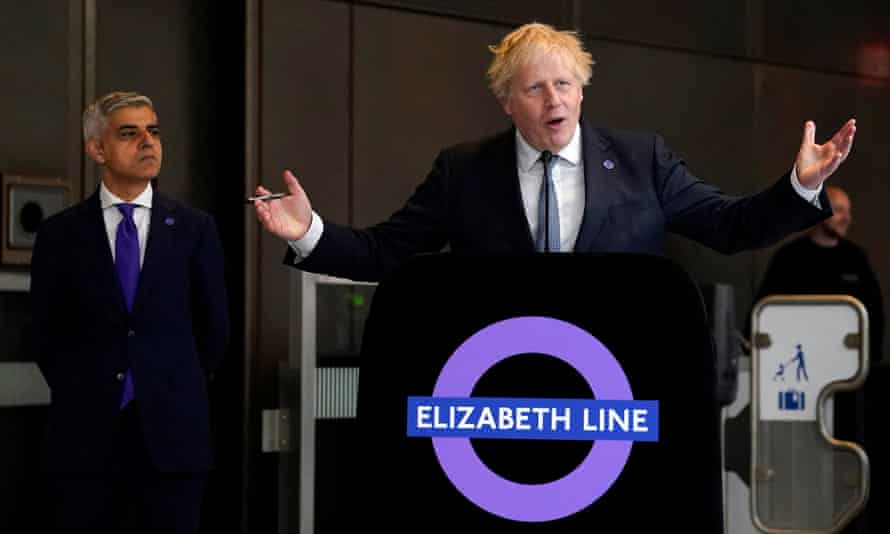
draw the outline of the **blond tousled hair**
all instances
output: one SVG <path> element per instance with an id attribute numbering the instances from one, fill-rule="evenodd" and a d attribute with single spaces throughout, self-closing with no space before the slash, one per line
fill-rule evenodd
<path id="1" fill-rule="evenodd" d="M 509 95 L 511 81 L 518 70 L 546 53 L 555 53 L 559 55 L 581 84 L 587 86 L 592 75 L 593 60 L 591 54 L 585 50 L 577 31 L 560 31 L 549 25 L 538 23 L 532 23 L 521 26 L 505 36 L 498 45 L 489 46 L 489 50 L 495 55 L 487 72 L 490 88 L 498 99 L 505 100 Z"/>
<path id="2" fill-rule="evenodd" d="M 86 141 L 100 137 L 107 124 L 107 120 L 110 114 L 117 109 L 124 107 L 147 107 L 154 110 L 152 101 L 146 96 L 133 92 L 111 92 L 99 98 L 87 107 L 83 114 L 83 134 Z"/>

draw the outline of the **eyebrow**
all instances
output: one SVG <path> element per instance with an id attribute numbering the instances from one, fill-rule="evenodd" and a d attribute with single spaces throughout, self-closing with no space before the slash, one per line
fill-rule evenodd
<path id="1" fill-rule="evenodd" d="M 137 125 L 126 124 L 119 126 L 118 131 L 120 132 L 126 130 L 133 130 L 138 129 Z M 146 129 L 156 129 L 160 126 L 156 123 L 146 125 Z"/>

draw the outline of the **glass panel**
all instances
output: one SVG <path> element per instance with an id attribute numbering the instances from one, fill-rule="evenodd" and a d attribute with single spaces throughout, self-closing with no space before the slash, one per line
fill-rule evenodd
<path id="1" fill-rule="evenodd" d="M 366 285 L 322 284 L 317 286 L 317 344 L 318 366 L 325 367 L 346 363 L 357 366 L 364 323 L 366 319 L 375 287 Z"/>
<path id="2" fill-rule="evenodd" d="M 816 423 L 761 422 L 758 429 L 759 443 L 755 476 L 757 503 L 757 514 L 763 524 L 773 529 L 804 529 L 828 532 L 852 514 L 863 497 L 865 478 L 863 467 L 868 461 L 854 450 L 838 449 L 823 439 Z"/>

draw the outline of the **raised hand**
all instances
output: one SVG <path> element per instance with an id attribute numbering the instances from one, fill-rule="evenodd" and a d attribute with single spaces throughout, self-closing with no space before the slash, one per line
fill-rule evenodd
<path id="1" fill-rule="evenodd" d="M 290 195 L 281 199 L 265 200 L 255 200 L 254 205 L 260 224 L 269 232 L 285 240 L 297 240 L 304 236 L 308 230 L 311 222 L 312 214 L 311 206 L 307 195 L 293 174 L 289 171 L 284 171 L 283 176 L 285 185 Z M 265 195 L 271 193 L 265 187 L 259 186 L 256 191 L 256 195 Z"/>
<path id="2" fill-rule="evenodd" d="M 811 121 L 805 122 L 802 143 L 796 161 L 799 182 L 807 189 L 815 190 L 833 173 L 848 156 L 852 148 L 856 127 L 855 119 L 850 119 L 825 143 L 821 145 L 815 143 L 815 124 Z"/>

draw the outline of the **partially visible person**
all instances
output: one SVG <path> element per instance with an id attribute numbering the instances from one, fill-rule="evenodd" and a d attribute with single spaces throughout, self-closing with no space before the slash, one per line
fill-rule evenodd
<path id="1" fill-rule="evenodd" d="M 158 119 L 150 99 L 140 94 L 115 92 L 101 97 L 84 111 L 83 122 L 86 154 L 101 167 L 101 184 L 88 199 L 45 220 L 39 229 L 33 251 L 31 281 L 36 359 L 51 391 L 45 455 L 54 532 L 77 534 L 135 533 L 197 534 L 204 487 L 212 459 L 207 379 L 219 365 L 227 345 L 229 325 L 221 243 L 212 217 L 153 190 L 151 182 L 160 172 L 163 152 Z"/>
<path id="2" fill-rule="evenodd" d="M 878 280 L 865 251 L 846 237 L 853 219 L 853 211 L 850 197 L 842 188 L 830 184 L 826 189 L 833 212 L 832 216 L 812 228 L 804 235 L 780 247 L 773 257 L 766 272 L 755 301 L 767 295 L 780 294 L 840 294 L 851 295 L 863 303 L 869 315 L 870 340 L 870 362 L 875 363 L 881 359 L 884 327 L 884 314 L 882 294 Z"/>

